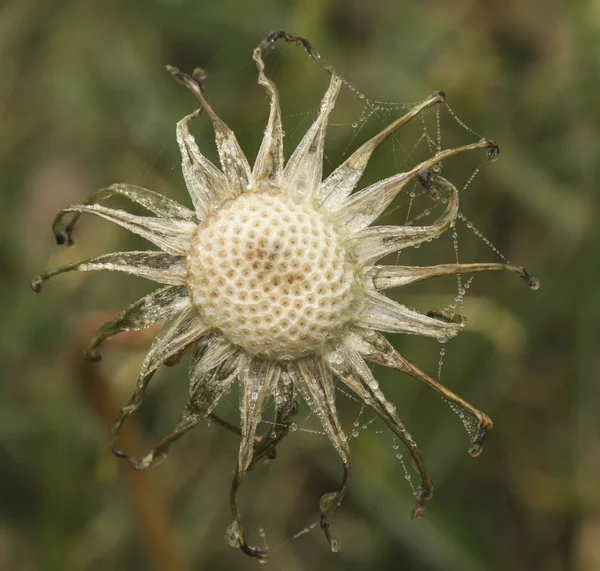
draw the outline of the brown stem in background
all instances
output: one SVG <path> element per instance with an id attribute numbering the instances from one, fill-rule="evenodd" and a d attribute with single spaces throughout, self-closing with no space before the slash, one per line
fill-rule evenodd
<path id="1" fill-rule="evenodd" d="M 152 474 L 135 472 L 129 464 L 119 462 L 119 468 L 132 504 L 140 534 L 145 545 L 148 556 L 158 571 L 188 571 L 188 566 L 176 551 L 168 499 Z M 68 355 L 68 365 L 72 379 L 109 434 L 120 407 L 100 363 L 92 363 L 85 359 L 86 342 L 90 337 L 90 332 L 97 329 L 98 321 L 95 317 L 84 322 L 74 344 Z M 154 335 L 154 330 L 122 334 L 106 343 L 105 349 L 110 346 L 117 347 L 146 347 Z M 137 423 L 132 419 L 123 427 L 121 439 L 127 449 L 142 449 L 144 444 Z M 104 315 L 100 323 L 110 319 L 113 315 Z"/>

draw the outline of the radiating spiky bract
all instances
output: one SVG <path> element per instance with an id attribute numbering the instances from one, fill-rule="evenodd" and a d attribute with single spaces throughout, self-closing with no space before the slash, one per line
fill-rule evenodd
<path id="1" fill-rule="evenodd" d="M 436 390 L 477 420 L 479 428 L 469 450 L 477 456 L 492 420 L 412 365 L 379 332 L 409 333 L 445 340 L 458 334 L 464 323 L 437 311 L 425 316 L 392 300 L 378 292 L 435 276 L 506 269 L 520 274 L 534 290 L 540 284 L 520 266 L 493 263 L 418 267 L 375 265 L 383 256 L 436 237 L 454 224 L 458 211 L 458 192 L 451 183 L 431 172 L 441 161 L 471 149 L 487 149 L 491 159 L 499 152 L 494 142 L 486 139 L 459 148 L 442 151 L 411 169 L 353 193 L 373 151 L 388 137 L 424 110 L 443 102 L 443 92 L 431 95 L 364 144 L 326 178 L 322 180 L 323 149 L 328 120 L 343 81 L 306 40 L 281 32 L 268 36 L 254 52 L 260 82 L 270 98 L 270 115 L 262 144 L 252 170 L 233 133 L 215 113 L 204 95 L 198 71 L 191 77 L 172 67 L 168 70 L 199 99 L 200 108 L 177 123 L 176 135 L 181 152 L 184 178 L 193 204 L 193 211 L 155 192 L 127 184 L 115 184 L 92 195 L 84 204 L 67 207 L 53 221 L 57 243 L 72 243 L 72 232 L 81 214 L 89 213 L 114 222 L 151 241 L 162 251 L 113 253 L 72 263 L 35 278 L 32 285 L 37 292 L 46 279 L 67 271 L 113 270 L 145 277 L 166 286 L 136 302 L 98 331 L 87 354 L 98 359 L 97 348 L 108 336 L 164 322 L 142 364 L 136 390 L 123 408 L 113 430 L 114 451 L 140 470 L 163 458 L 172 442 L 209 416 L 219 420 L 212 412 L 236 381 L 240 387 L 240 447 L 230 501 L 234 521 L 227 534 L 228 541 L 249 555 L 264 559 L 266 554 L 246 544 L 236 499 L 245 472 L 259 459 L 271 455 L 292 424 L 301 397 L 321 421 L 324 430 L 342 459 L 344 475 L 340 488 L 321 497 L 321 525 L 333 550 L 340 544 L 330 536 L 327 515 L 341 503 L 350 481 L 350 450 L 336 411 L 334 378 L 340 381 L 376 412 L 407 447 L 421 480 L 413 516 L 419 517 L 433 489 L 421 453 L 373 376 L 367 360 L 403 371 Z M 262 50 L 279 39 L 299 44 L 331 77 L 315 121 L 289 159 L 284 164 L 282 122 L 276 86 L 264 73 Z M 174 363 L 189 350 L 189 399 L 173 432 L 141 459 L 126 455 L 115 446 L 124 420 L 138 408 L 151 378 L 160 365 Z M 430 226 L 371 226 L 401 190 L 416 180 L 435 198 L 446 197 L 446 211 Z M 214 125 L 221 170 L 203 156 L 189 132 L 188 122 L 205 111 Z M 117 193 L 146 208 L 153 216 L 138 216 L 97 204 Z M 256 436 L 263 409 L 272 397 L 275 409 L 275 421 L 268 435 Z"/>

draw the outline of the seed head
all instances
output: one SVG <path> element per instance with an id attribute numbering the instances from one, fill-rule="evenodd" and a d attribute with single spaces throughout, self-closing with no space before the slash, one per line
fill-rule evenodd
<path id="1" fill-rule="evenodd" d="M 204 322 L 219 330 L 228 340 L 242 348 L 248 354 L 276 360 L 289 360 L 307 355 L 319 349 L 336 336 L 352 315 L 355 290 L 360 287 L 349 252 L 343 245 L 333 225 L 308 204 L 297 204 L 282 192 L 256 192 L 243 195 L 227 204 L 210 216 L 199 226 L 187 255 L 188 283 L 191 299 L 201 313 Z"/>
<path id="2" fill-rule="evenodd" d="M 397 352 L 380 332 L 415 334 L 446 340 L 460 333 L 465 323 L 461 317 L 442 310 L 421 314 L 378 292 L 430 278 L 470 272 L 508 270 L 523 277 L 533 290 L 540 284 L 521 267 L 508 264 L 454 264 L 426 267 L 376 265 L 384 256 L 435 238 L 454 224 L 458 213 L 458 193 L 453 184 L 438 175 L 440 163 L 469 150 L 486 149 L 491 160 L 498 156 L 497 144 L 487 139 L 439 153 L 408 170 L 353 193 L 370 158 L 380 144 L 420 113 L 444 101 L 444 94 L 437 91 L 357 149 L 328 178 L 322 179 L 323 149 L 328 120 L 343 82 L 306 40 L 281 31 L 267 37 L 253 53 L 261 84 L 270 98 L 270 115 L 262 144 L 252 170 L 233 133 L 212 109 L 199 82 L 205 77 L 200 71 L 189 76 L 169 66 L 175 78 L 189 88 L 200 102 L 200 108 L 177 123 L 176 134 L 182 157 L 183 174 L 194 208 L 190 209 L 154 192 L 128 184 L 116 184 L 92 194 L 83 204 L 70 206 L 57 215 L 53 228 L 58 244 L 71 244 L 73 231 L 82 212 L 92 214 L 121 225 L 153 243 L 160 251 L 119 252 L 82 260 L 45 273 L 31 282 L 36 292 L 48 278 L 69 271 L 111 270 L 142 276 L 165 286 L 141 299 L 99 330 L 89 347 L 88 356 L 98 360 L 97 348 L 110 336 L 164 322 L 142 364 L 134 393 L 123 407 L 114 427 L 112 443 L 115 454 L 128 460 L 137 469 L 145 469 L 165 457 L 171 444 L 208 416 L 240 434 L 239 454 L 230 499 L 233 520 L 227 535 L 230 544 L 263 561 L 267 554 L 246 543 L 236 496 L 245 472 L 260 459 L 274 459 L 276 447 L 292 428 L 302 398 L 318 418 L 342 461 L 344 476 L 339 488 L 322 496 L 320 523 L 331 549 L 337 552 L 340 544 L 330 533 L 327 515 L 341 504 L 349 484 L 351 461 L 347 435 L 341 427 L 336 410 L 334 378 L 373 410 L 407 448 L 420 480 L 413 517 L 420 517 L 433 490 L 424 459 L 396 411 L 396 407 L 386 399 L 366 361 L 377 363 L 407 373 L 437 391 L 474 421 L 470 450 L 478 455 L 492 420 L 418 369 Z M 265 74 L 261 51 L 279 39 L 298 44 L 331 76 L 316 119 L 288 161 L 284 162 L 281 114 L 276 86 Z M 141 459 L 125 454 L 116 445 L 124 420 L 140 406 L 150 380 L 161 364 L 175 364 L 189 350 L 190 397 L 174 430 Z M 370 226 L 408 184 L 420 182 L 445 210 L 430 226 Z M 204 111 L 213 123 L 222 170 L 203 157 L 187 125 Z M 220 421 L 213 411 L 235 382 L 239 383 L 240 429 Z M 117 193 L 146 208 L 154 216 L 138 216 L 97 204 Z M 267 434 L 257 434 L 262 412 L 271 398 L 276 416 Z"/>

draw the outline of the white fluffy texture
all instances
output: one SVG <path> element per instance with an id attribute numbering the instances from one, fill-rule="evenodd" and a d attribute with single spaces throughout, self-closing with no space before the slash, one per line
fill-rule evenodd
<path id="1" fill-rule="evenodd" d="M 355 283 L 352 263 L 334 228 L 309 205 L 294 203 L 287 195 L 255 191 L 238 197 L 207 218 L 199 227 L 187 257 L 188 285 L 193 302 L 200 310 L 206 323 L 219 330 L 232 342 L 251 354 L 277 359 L 294 359 L 313 352 L 323 346 L 352 317 Z"/>

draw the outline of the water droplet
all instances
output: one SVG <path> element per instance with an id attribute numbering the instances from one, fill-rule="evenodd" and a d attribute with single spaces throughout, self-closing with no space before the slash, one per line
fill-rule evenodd
<path id="1" fill-rule="evenodd" d="M 289 430 L 293 432 L 297 430 L 298 427 L 296 423 L 291 423 L 289 426 Z"/>

